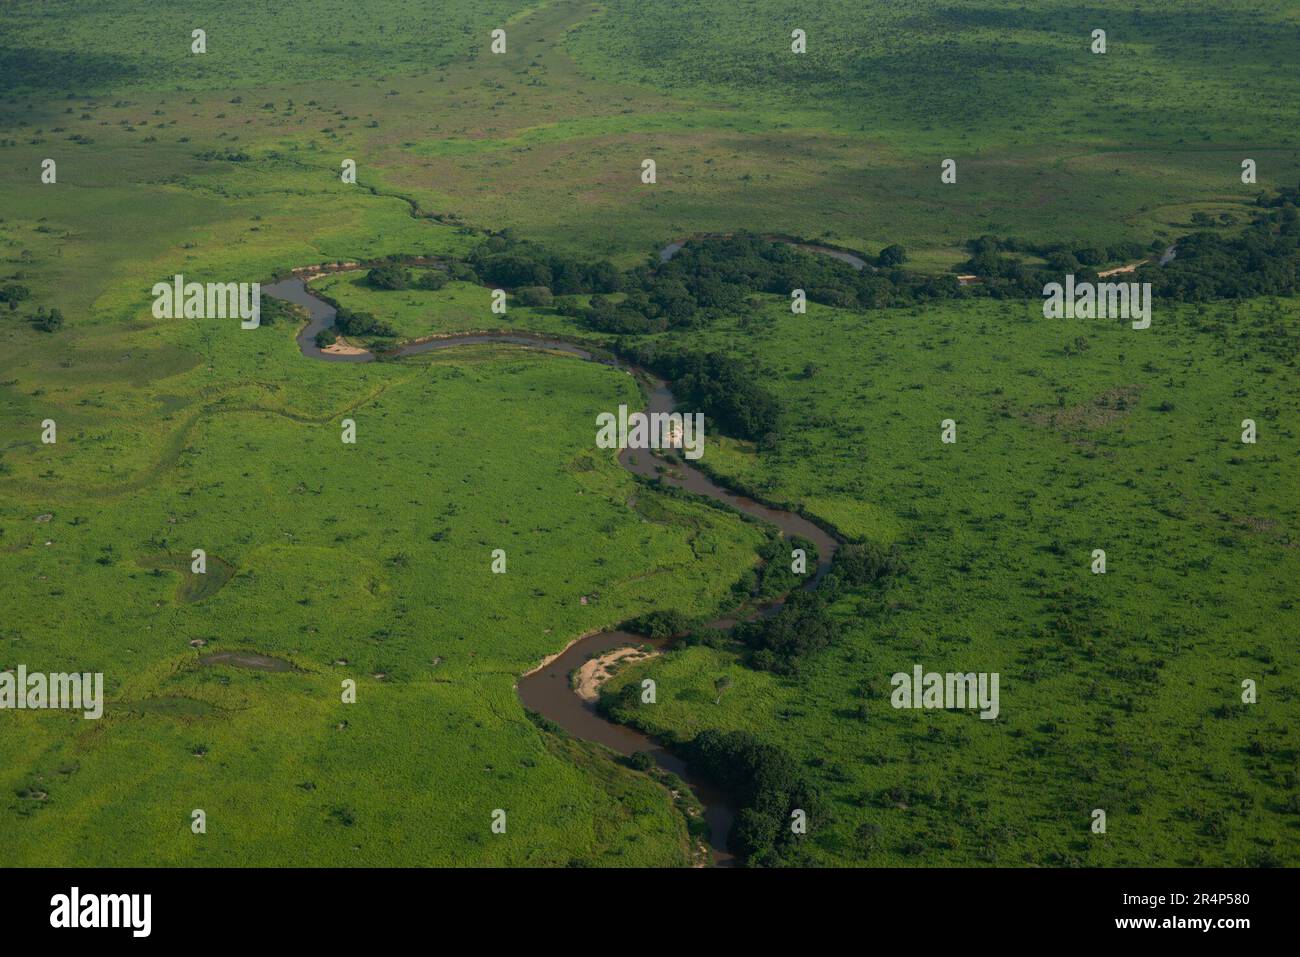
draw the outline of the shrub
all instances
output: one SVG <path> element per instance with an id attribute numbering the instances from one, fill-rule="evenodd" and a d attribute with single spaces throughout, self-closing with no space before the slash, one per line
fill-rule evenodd
<path id="1" fill-rule="evenodd" d="M 908 259 L 904 247 L 898 244 L 892 244 L 882 249 L 877 260 L 878 264 L 885 267 L 900 265 Z"/>
<path id="2" fill-rule="evenodd" d="M 44 332 L 54 332 L 62 327 L 64 320 L 61 310 L 56 307 L 52 308 L 47 312 L 42 306 L 32 319 L 32 323 L 35 328 Z"/>
<path id="3" fill-rule="evenodd" d="M 681 611 L 667 610 L 647 613 L 632 620 L 624 625 L 624 629 L 633 633 L 644 635 L 653 639 L 665 639 L 688 632 L 690 628 L 690 621 Z"/>
<path id="4" fill-rule="evenodd" d="M 628 765 L 635 770 L 647 772 L 655 767 L 655 762 L 649 751 L 638 751 L 629 756 L 627 760 Z"/>
<path id="5" fill-rule="evenodd" d="M 847 543 L 837 551 L 834 561 L 834 572 L 841 581 L 849 585 L 858 586 L 878 583 L 884 579 L 897 576 L 905 570 L 901 560 L 893 550 L 887 551 L 875 543 Z"/>
<path id="6" fill-rule="evenodd" d="M 340 308 L 337 312 L 335 327 L 341 333 L 345 335 L 387 337 L 396 337 L 396 330 L 386 323 L 375 318 L 372 314 L 363 312 L 354 312 L 345 308 Z"/>
<path id="7" fill-rule="evenodd" d="M 460 262 L 454 262 L 450 264 L 448 272 L 450 278 L 454 280 L 468 282 L 478 284 L 481 280 L 475 269 L 468 264 Z"/>
<path id="8" fill-rule="evenodd" d="M 410 273 L 405 269 L 396 265 L 387 265 L 371 269 L 367 275 L 367 281 L 373 288 L 389 290 L 399 290 L 407 288 L 410 283 Z"/>
<path id="9" fill-rule="evenodd" d="M 554 298 L 550 289 L 544 286 L 526 286 L 516 290 L 516 300 L 519 305 L 533 307 L 547 307 L 553 304 Z"/>
<path id="10" fill-rule="evenodd" d="M 19 302 L 30 298 L 30 289 L 24 285 L 15 283 L 9 283 L 0 288 L 0 302 L 7 302 L 14 306 Z"/>
<path id="11" fill-rule="evenodd" d="M 430 291 L 436 291 L 442 289 L 449 280 L 448 274 L 441 270 L 429 269 L 421 272 L 414 285 L 418 289 Z"/>

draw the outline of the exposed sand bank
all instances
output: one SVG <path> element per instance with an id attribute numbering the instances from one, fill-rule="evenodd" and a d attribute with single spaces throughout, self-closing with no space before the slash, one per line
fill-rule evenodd
<path id="1" fill-rule="evenodd" d="M 590 659 L 577 670 L 577 680 L 574 692 L 585 701 L 594 701 L 598 699 L 600 687 L 613 676 L 616 666 L 620 661 L 629 664 L 641 661 L 658 655 L 663 652 L 632 647 L 620 647 Z"/>

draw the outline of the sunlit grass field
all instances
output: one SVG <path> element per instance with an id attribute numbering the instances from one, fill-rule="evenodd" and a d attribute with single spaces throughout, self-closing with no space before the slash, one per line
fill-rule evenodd
<path id="1" fill-rule="evenodd" d="M 653 676 L 660 702 L 635 714 L 648 728 L 687 740 L 705 727 L 752 728 L 801 751 L 834 801 L 834 813 L 812 846 L 820 863 L 929 864 L 1240 865 L 1294 862 L 1300 852 L 1295 815 L 1295 601 L 1288 584 L 1300 576 L 1297 550 L 1300 384 L 1277 350 L 1292 351 L 1300 310 L 1285 301 L 1158 310 L 1148 331 L 1106 321 L 1050 321 L 1020 303 L 990 303 L 846 315 L 816 306 L 800 317 L 775 302 L 762 325 L 718 330 L 701 344 L 760 355 L 800 424 L 776 454 L 756 455 L 733 443 L 710 458 L 710 466 L 775 500 L 789 501 L 855 535 L 898 545 L 910 571 L 889 589 L 841 601 L 836 608 L 851 636 L 795 681 L 752 672 L 731 653 L 695 647 L 630 670 L 611 685 Z M 999 720 L 891 709 L 889 678 L 919 662 L 928 670 L 1001 672 Z M 1246 678 L 1265 690 L 1254 707 L 1239 703 Z M 1259 428 L 1257 445 L 1241 444 L 1241 422 L 1250 417 Z M 1093 808 L 1107 809 L 1108 833 L 1089 833 Z M 957 421 L 957 444 L 940 443 L 940 422 Z M 1097 547 L 1106 552 L 1106 574 L 1090 571 Z M 718 703 L 714 681 L 725 674 L 733 684 Z M 1277 323 L 1291 330 L 1291 345 L 1276 339 Z"/>
<path id="2" fill-rule="evenodd" d="M 216 401 L 185 434 L 184 447 L 140 489 L 88 489 L 61 460 L 118 438 L 70 429 L 57 446 L 43 447 L 43 490 L 7 495 L 1 522 L 6 612 L 0 665 L 106 673 L 109 714 L 99 723 L 43 712 L 6 712 L 16 729 L 0 738 L 4 793 L 44 792 L 44 800 L 11 799 L 2 818 L 8 863 L 562 864 L 584 858 L 605 863 L 671 864 L 683 860 L 684 826 L 657 785 L 609 768 L 589 773 L 582 748 L 577 766 L 524 717 L 513 692 L 514 679 L 575 636 L 670 602 L 706 615 L 722 602 L 736 570 L 751 564 L 760 531 L 701 504 L 665 499 L 665 519 L 651 521 L 627 502 L 641 490 L 608 458 L 592 455 L 588 424 L 611 401 L 635 402 L 633 383 L 617 371 L 565 358 L 478 349 L 433 360 L 326 368 L 342 384 L 312 396 L 311 381 L 267 383 L 263 400 Z M 176 571 L 151 572 L 159 552 L 187 557 L 194 546 L 235 567 L 235 575 L 216 594 L 193 603 L 178 599 Z M 300 670 L 286 674 L 200 667 L 198 654 L 245 648 L 291 661 Z M 187 830 L 194 807 L 208 812 L 209 833 L 198 841 Z M 508 835 L 491 836 L 489 814 L 498 806 L 511 813 Z M 249 332 L 288 354 L 290 329 Z M 358 422 L 355 447 L 340 442 L 343 414 Z M 339 702 L 346 677 L 359 682 L 357 705 Z M 489 573 L 495 548 L 507 552 L 506 574 Z M 293 365 L 318 368 L 293 352 Z"/>

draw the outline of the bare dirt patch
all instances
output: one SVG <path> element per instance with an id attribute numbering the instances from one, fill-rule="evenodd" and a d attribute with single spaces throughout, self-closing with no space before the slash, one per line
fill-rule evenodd
<path id="1" fill-rule="evenodd" d="M 297 670 L 290 662 L 281 659 L 246 651 L 225 651 L 199 656 L 199 664 L 206 666 L 223 665 L 260 671 L 279 672 L 287 672 Z"/>
<path id="2" fill-rule="evenodd" d="M 1126 417 L 1136 406 L 1142 390 L 1139 385 L 1124 385 L 1100 393 L 1090 401 L 1047 411 L 1040 410 L 1028 416 L 1034 423 L 1057 431 L 1066 432 L 1094 430 L 1107 427 Z"/>
<path id="3" fill-rule="evenodd" d="M 367 353 L 366 349 L 351 344 L 342 339 L 338 339 L 333 343 L 322 348 L 321 352 L 332 355 L 361 355 Z"/>

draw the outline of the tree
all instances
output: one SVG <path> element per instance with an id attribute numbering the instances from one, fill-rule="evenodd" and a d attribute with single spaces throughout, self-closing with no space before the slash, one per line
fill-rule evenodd
<path id="1" fill-rule="evenodd" d="M 891 244 L 883 249 L 879 255 L 877 260 L 879 265 L 884 267 L 900 265 L 906 261 L 907 257 L 904 247 L 898 244 Z"/>
<path id="2" fill-rule="evenodd" d="M 435 269 L 429 269 L 423 271 L 415 283 L 416 288 L 428 291 L 436 291 L 442 289 L 449 280 L 448 273 Z"/>
<path id="3" fill-rule="evenodd" d="M 376 288 L 390 290 L 399 290 L 407 288 L 410 282 L 410 276 L 407 270 L 397 265 L 387 265 L 371 269 L 367 275 L 367 283 Z"/>
<path id="4" fill-rule="evenodd" d="M 878 583 L 888 578 L 895 577 L 905 571 L 902 561 L 894 551 L 884 549 L 878 543 L 846 543 L 836 553 L 834 563 L 836 577 L 850 586 L 860 586 Z"/>
<path id="5" fill-rule="evenodd" d="M 655 766 L 655 762 L 649 751 L 637 751 L 628 757 L 627 762 L 633 769 L 643 772 L 648 772 Z"/>
<path id="6" fill-rule="evenodd" d="M 64 318 L 60 309 L 53 307 L 47 312 L 42 306 L 32 320 L 33 325 L 39 330 L 45 332 L 55 332 L 63 326 Z"/>
<path id="7" fill-rule="evenodd" d="M 677 610 L 663 610 L 646 613 L 624 624 L 624 629 L 631 632 L 644 635 L 653 639 L 666 639 L 681 635 L 690 630 L 691 622 L 684 614 Z"/>
<path id="8" fill-rule="evenodd" d="M 729 794 L 736 803 L 738 813 L 727 843 L 751 865 L 782 864 L 782 857 L 796 851 L 796 839 L 788 826 L 791 812 L 796 809 L 804 810 L 811 821 L 821 818 L 822 800 L 795 760 L 778 746 L 763 741 L 751 732 L 705 730 L 686 746 L 687 757 L 704 775 Z"/>
<path id="9" fill-rule="evenodd" d="M 771 618 L 752 621 L 737 626 L 734 635 L 751 648 L 749 663 L 754 668 L 792 676 L 799 671 L 804 661 L 835 642 L 839 635 L 839 624 L 830 614 L 824 598 L 817 592 L 798 590 L 791 593 L 778 614 Z"/>
<path id="10" fill-rule="evenodd" d="M 30 298 L 30 289 L 24 285 L 15 283 L 10 283 L 0 288 L 0 301 L 9 302 L 11 309 L 17 309 L 17 303 Z"/>
<path id="11" fill-rule="evenodd" d="M 544 286 L 525 286 L 516 290 L 516 300 L 519 305 L 533 307 L 544 307 L 552 305 L 554 298 L 550 289 Z"/>
<path id="12" fill-rule="evenodd" d="M 344 335 L 363 336 L 396 337 L 396 331 L 389 324 L 377 319 L 371 313 L 363 312 L 354 312 L 346 308 L 340 308 L 337 312 L 335 323 L 335 328 Z"/>
<path id="13" fill-rule="evenodd" d="M 622 283 L 621 277 L 616 267 L 609 260 L 602 260 L 589 267 L 586 281 L 590 288 L 597 292 L 612 293 L 620 290 Z"/>

